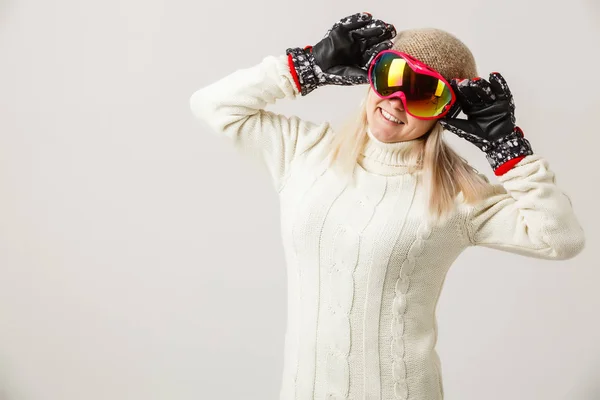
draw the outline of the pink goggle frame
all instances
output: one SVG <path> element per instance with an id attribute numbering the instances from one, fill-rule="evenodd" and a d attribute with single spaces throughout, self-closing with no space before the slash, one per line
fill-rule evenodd
<path id="1" fill-rule="evenodd" d="M 456 96 L 451 86 L 443 76 L 435 70 L 424 63 L 405 53 L 394 50 L 383 50 L 371 61 L 368 73 L 368 77 L 371 87 L 377 96 L 383 99 L 400 98 L 407 113 L 416 118 L 424 120 L 438 119 L 448 115 L 449 111 L 453 110 L 453 115 L 458 111 L 456 106 L 452 109 L 456 102 Z M 399 56 L 406 61 L 406 64 L 417 74 L 430 76 L 439 80 L 447 87 L 451 95 L 451 100 L 448 104 L 444 106 L 443 111 L 439 114 L 431 116 L 422 116 L 416 115 L 411 112 L 411 102 L 409 98 L 408 102 L 404 91 L 398 90 L 386 96 L 381 95 L 376 88 L 372 79 L 373 69 L 378 60 L 384 55 L 389 53 L 392 53 Z"/>

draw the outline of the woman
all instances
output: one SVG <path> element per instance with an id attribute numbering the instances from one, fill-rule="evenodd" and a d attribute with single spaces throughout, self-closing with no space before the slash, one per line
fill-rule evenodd
<path id="1" fill-rule="evenodd" d="M 515 123 L 512 96 L 500 74 L 491 74 L 489 81 L 478 78 L 473 55 L 455 36 L 437 29 L 406 30 L 397 35 L 393 26 L 362 12 L 339 20 L 318 45 L 287 49 L 287 55 L 266 57 L 259 65 L 238 71 L 192 94 L 191 110 L 212 128 L 264 162 L 280 197 L 283 240 L 288 271 L 288 315 L 281 399 L 387 399 L 432 400 L 444 398 L 440 362 L 434 347 L 437 339 L 436 306 L 447 271 L 454 260 L 467 246 L 480 245 L 543 259 L 567 259 L 581 252 L 585 239 L 567 196 L 557 187 L 546 160 L 535 154 Z M 265 106 L 283 98 L 292 99 L 325 85 L 351 85 L 371 83 L 360 113 L 344 128 L 335 133 L 328 122 L 318 124 L 265 111 Z M 472 142 L 484 151 L 501 184 L 490 184 L 442 140 L 444 128 Z M 453 118 L 459 104 L 468 120 Z"/>

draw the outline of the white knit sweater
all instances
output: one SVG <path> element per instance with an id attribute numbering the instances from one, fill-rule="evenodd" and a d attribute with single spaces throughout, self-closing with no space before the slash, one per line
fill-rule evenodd
<path id="1" fill-rule="evenodd" d="M 264 162 L 280 197 L 282 235 L 287 265 L 288 287 L 288 306 L 283 377 L 280 398 L 284 400 L 335 399 L 442 400 L 443 392 L 440 361 L 435 350 L 437 337 L 436 306 L 447 271 L 459 254 L 468 246 L 479 245 L 544 259 L 565 259 L 577 255 L 584 247 L 584 234 L 573 212 L 569 198 L 558 188 L 546 160 L 537 155 L 528 156 L 498 180 L 501 184 L 490 185 L 489 196 L 476 207 L 457 202 L 456 212 L 443 224 L 432 227 L 423 218 L 426 204 L 419 172 L 409 172 L 398 152 L 406 143 L 382 143 L 369 133 L 364 156 L 356 166 L 356 186 L 346 185 L 330 170 L 315 161 L 318 150 L 332 133 L 329 123 L 315 124 L 296 117 L 288 117 L 264 110 L 266 106 L 282 98 L 294 99 L 299 94 L 289 70 L 286 56 L 267 56 L 259 65 L 237 71 L 194 93 L 191 98 L 191 107 L 195 115 L 243 151 L 254 155 Z"/>

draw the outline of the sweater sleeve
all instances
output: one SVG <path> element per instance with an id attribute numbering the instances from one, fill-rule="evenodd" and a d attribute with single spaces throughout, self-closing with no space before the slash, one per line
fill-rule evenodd
<path id="1" fill-rule="evenodd" d="M 466 219 L 467 234 L 472 245 L 479 245 L 541 259 L 569 259 L 581 252 L 585 244 L 584 233 L 574 213 L 570 198 L 555 184 L 555 175 L 549 168 L 547 160 L 535 154 L 527 156 L 508 172 L 498 177 L 501 184 L 490 185 L 489 190 L 483 201 L 471 207 Z"/>
<path id="2" fill-rule="evenodd" d="M 277 191 L 281 190 L 291 163 L 297 156 L 316 145 L 325 135 L 330 128 L 329 122 L 318 124 L 293 116 L 289 117 L 264 110 L 268 104 L 274 104 L 279 98 L 295 99 L 299 92 L 288 63 L 288 56 L 266 56 L 260 63 L 250 68 L 240 69 L 221 79 L 196 91 L 190 98 L 190 106 L 195 116 L 205 122 L 215 132 L 231 140 L 236 148 L 258 160 L 266 166 L 272 178 L 273 183 Z"/>

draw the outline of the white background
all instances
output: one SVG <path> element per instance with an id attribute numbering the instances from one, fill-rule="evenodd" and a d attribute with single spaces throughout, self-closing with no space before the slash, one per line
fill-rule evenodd
<path id="1" fill-rule="evenodd" d="M 480 1 L 324 2 L 241 1 L 123 0 L 84 1 L 0 0 L 0 400 L 277 399 L 279 390 L 285 324 L 286 274 L 279 233 L 278 200 L 265 171 L 242 157 L 192 116 L 188 102 L 193 91 L 239 68 L 250 67 L 269 55 L 284 54 L 286 48 L 315 44 L 337 19 L 365 10 L 401 29 L 433 26 L 454 33 L 473 50 L 482 76 L 500 70 L 515 95 L 518 122 L 536 151 L 548 159 L 560 185 L 571 198 L 586 233 L 586 250 L 569 261 L 544 261 L 476 247 L 465 251 L 451 268 L 438 307 L 440 353 L 447 400 L 591 400 L 600 399 L 600 285 L 598 188 L 599 150 L 600 3 L 596 0 L 547 1 L 537 0 Z M 327 119 L 337 124 L 357 108 L 365 91 L 363 87 L 324 87 L 303 98 L 276 104 L 275 110 L 317 121 Z M 474 146 L 446 133 L 449 141 L 476 167 L 493 177 L 483 155 Z"/>

